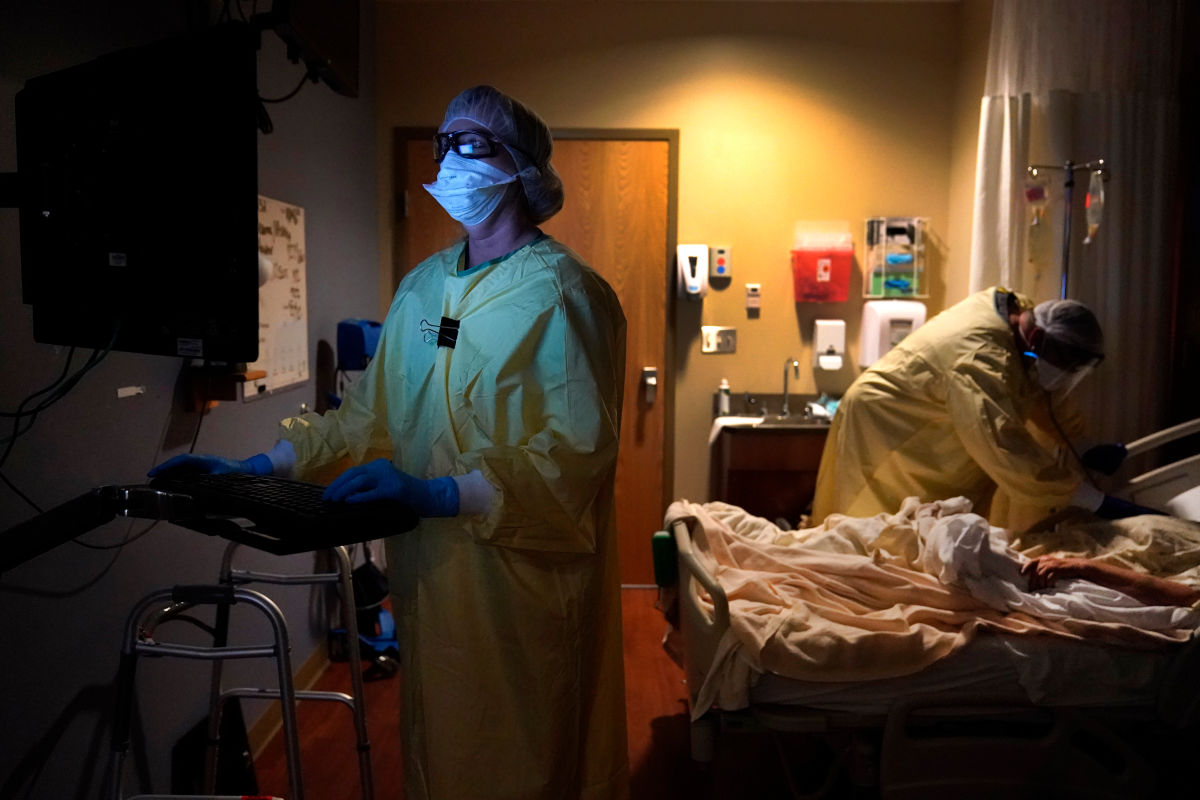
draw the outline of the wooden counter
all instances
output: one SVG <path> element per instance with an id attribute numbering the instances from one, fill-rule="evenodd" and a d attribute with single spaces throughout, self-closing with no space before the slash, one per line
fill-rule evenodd
<path id="1" fill-rule="evenodd" d="M 710 498 L 739 506 L 754 514 L 772 520 L 782 517 L 795 527 L 802 513 L 810 511 L 819 465 L 829 426 L 781 427 L 764 426 L 752 427 L 729 426 L 722 429 L 716 441 L 711 445 L 709 490 Z"/>

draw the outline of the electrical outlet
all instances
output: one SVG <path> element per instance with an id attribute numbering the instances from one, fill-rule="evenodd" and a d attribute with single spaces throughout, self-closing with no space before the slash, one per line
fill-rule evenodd
<path id="1" fill-rule="evenodd" d="M 702 353 L 732 353 L 736 351 L 736 329 L 732 327 L 716 326 L 702 326 Z"/>

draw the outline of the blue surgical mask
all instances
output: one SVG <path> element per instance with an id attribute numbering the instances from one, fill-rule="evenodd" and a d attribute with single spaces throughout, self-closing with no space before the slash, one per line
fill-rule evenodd
<path id="1" fill-rule="evenodd" d="M 454 152 L 448 152 L 443 161 L 436 182 L 423 185 L 451 217 L 465 225 L 477 225 L 487 219 L 499 205 L 509 185 L 518 178 L 482 160 L 465 158 Z"/>

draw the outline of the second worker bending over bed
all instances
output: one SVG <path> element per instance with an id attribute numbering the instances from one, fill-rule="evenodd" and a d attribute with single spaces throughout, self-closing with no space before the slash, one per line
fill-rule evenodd
<path id="1" fill-rule="evenodd" d="M 921 326 L 860 375 L 842 399 L 832 425 L 819 469 L 813 512 L 816 523 L 835 512 L 860 517 L 892 512 L 910 495 L 927 502 L 963 495 L 996 526 L 1021 528 L 1070 504 L 1111 518 L 1154 512 L 1101 493 L 1071 461 L 1051 416 L 1051 404 L 1066 435 L 1077 438 L 1084 431 L 1079 413 L 1061 398 L 1103 358 L 1103 334 L 1094 314 L 1083 304 L 1066 299 L 1037 304 L 1014 292 L 993 288 L 973 294 Z"/>

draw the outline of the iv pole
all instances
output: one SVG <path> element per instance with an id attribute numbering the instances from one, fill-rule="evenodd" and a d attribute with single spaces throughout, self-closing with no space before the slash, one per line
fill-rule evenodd
<path id="1" fill-rule="evenodd" d="M 1099 173 L 1102 180 L 1107 181 L 1111 175 L 1106 168 L 1104 158 L 1082 164 L 1076 164 L 1069 160 L 1063 165 L 1031 165 L 1026 168 L 1031 177 L 1037 177 L 1041 170 L 1061 170 L 1065 173 L 1064 184 L 1064 200 L 1065 204 L 1062 249 L 1062 274 L 1060 292 L 1060 299 L 1067 299 L 1068 276 L 1071 230 L 1072 196 L 1075 182 L 1074 175 L 1076 170 L 1081 170 Z"/>

